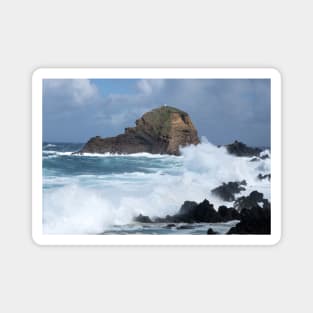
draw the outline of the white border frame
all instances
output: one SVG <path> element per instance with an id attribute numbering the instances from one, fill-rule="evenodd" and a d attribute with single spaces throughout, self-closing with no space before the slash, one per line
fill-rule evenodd
<path id="1" fill-rule="evenodd" d="M 271 68 L 52 68 L 41 68 L 34 71 L 32 78 L 32 237 L 35 243 L 42 245 L 158 245 L 273 245 L 279 242 L 281 235 L 281 119 L 281 76 L 278 70 Z M 42 79 L 65 78 L 71 79 L 86 78 L 92 79 L 101 78 L 126 78 L 146 78 L 181 79 L 185 78 L 212 79 L 271 79 L 271 204 L 272 208 L 271 217 L 271 235 L 218 235 L 214 236 L 204 235 L 47 235 L 42 233 L 42 111 Z"/>

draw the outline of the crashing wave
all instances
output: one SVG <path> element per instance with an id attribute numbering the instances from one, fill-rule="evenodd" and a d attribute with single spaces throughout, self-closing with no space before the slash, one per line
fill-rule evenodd
<path id="1" fill-rule="evenodd" d="M 270 199 L 270 182 L 266 180 L 261 180 L 257 177 L 259 173 L 270 173 L 270 158 L 262 159 L 258 162 L 250 162 L 250 157 L 238 157 L 228 154 L 225 148 L 218 148 L 203 138 L 200 145 L 181 148 L 181 157 L 164 155 L 150 155 L 146 153 L 141 153 L 125 156 L 130 157 L 144 157 L 143 167 L 150 167 L 149 158 L 160 159 L 167 164 L 170 170 L 173 165 L 170 160 L 180 160 L 178 172 L 174 175 L 169 171 L 163 171 L 156 168 L 150 173 L 132 173 L 104 176 L 86 175 L 67 177 L 66 185 L 62 185 L 62 178 L 58 188 L 47 188 L 44 193 L 44 209 L 43 213 L 45 233 L 70 233 L 74 234 L 93 233 L 100 233 L 115 225 L 123 225 L 131 223 L 134 217 L 140 214 L 152 217 L 171 215 L 177 213 L 184 201 L 189 200 L 199 202 L 206 198 L 216 207 L 223 204 L 222 200 L 211 194 L 211 190 L 225 182 L 247 180 L 246 190 L 241 192 L 241 195 L 248 195 L 253 189 L 264 193 L 265 198 Z M 69 155 L 69 152 L 56 152 L 60 155 Z M 112 155 L 98 155 L 102 157 L 111 157 Z M 124 155 L 114 155 L 112 156 L 124 158 Z M 53 180 L 47 183 L 53 184 Z"/>

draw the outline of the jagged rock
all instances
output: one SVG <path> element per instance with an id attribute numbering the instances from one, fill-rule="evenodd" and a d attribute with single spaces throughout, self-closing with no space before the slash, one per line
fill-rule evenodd
<path id="1" fill-rule="evenodd" d="M 271 234 L 271 213 L 270 208 L 254 207 L 250 209 L 243 209 L 241 212 L 241 218 L 240 222 L 230 229 L 227 234 Z"/>
<path id="2" fill-rule="evenodd" d="M 179 147 L 199 143 L 197 131 L 187 113 L 173 107 L 163 106 L 146 113 L 136 121 L 136 126 L 132 127 L 126 128 L 124 134 L 117 135 L 116 137 L 102 138 L 98 136 L 91 138 L 78 153 L 108 153 L 127 154 L 145 152 L 156 154 L 164 154 L 179 155 Z"/>
<path id="3" fill-rule="evenodd" d="M 198 205 L 197 202 L 193 201 L 185 201 L 181 207 L 179 213 L 181 215 L 190 214 L 191 211 Z"/>
<path id="4" fill-rule="evenodd" d="M 224 183 L 220 186 L 212 190 L 211 189 L 212 195 L 213 194 L 225 201 L 231 202 L 235 200 L 235 194 L 237 194 L 246 189 L 242 186 L 246 186 L 247 184 L 245 180 L 244 180 L 240 182 L 232 182 Z"/>
<path id="5" fill-rule="evenodd" d="M 245 157 L 250 157 L 259 156 L 262 151 L 261 149 L 257 148 L 250 147 L 236 140 L 234 143 L 230 144 L 225 146 L 228 152 L 229 153 L 240 157 L 244 156 Z"/>
<path id="6" fill-rule="evenodd" d="M 178 213 L 174 215 L 168 215 L 162 218 L 158 217 L 153 219 L 153 222 L 162 223 L 210 223 L 221 222 L 222 220 L 212 204 L 206 199 L 198 205 L 196 202 L 190 201 L 185 201 Z"/>
<path id="7" fill-rule="evenodd" d="M 152 220 L 147 216 L 140 214 L 139 216 L 135 217 L 134 221 L 142 223 L 152 223 Z"/>
<path id="8" fill-rule="evenodd" d="M 206 199 L 202 202 L 198 204 L 193 201 L 185 201 L 177 214 L 173 215 L 168 215 L 162 218 L 158 217 L 153 219 L 147 216 L 140 215 L 135 218 L 135 221 L 145 223 L 169 223 L 164 227 L 169 228 L 176 227 L 176 229 L 189 229 L 194 227 L 192 223 L 216 223 L 227 222 L 237 220 L 241 221 L 237 225 L 231 228 L 227 234 L 270 234 L 271 226 L 271 205 L 269 201 L 264 198 L 263 194 L 257 191 L 253 191 L 249 195 L 238 198 L 235 202 L 233 207 L 220 206 L 216 212 L 215 207 Z M 214 229 L 209 229 L 207 234 L 218 234 L 212 230 Z M 187 225 L 177 225 L 174 223 L 187 223 Z"/>
<path id="9" fill-rule="evenodd" d="M 218 213 L 220 216 L 223 222 L 226 222 L 234 220 L 240 220 L 240 213 L 234 208 L 228 208 L 225 206 L 220 206 L 218 209 Z"/>
<path id="10" fill-rule="evenodd" d="M 257 191 L 252 191 L 248 196 L 244 196 L 237 199 L 236 200 L 234 203 L 234 208 L 240 212 L 244 209 L 251 209 L 254 207 L 260 207 L 261 202 L 264 206 L 264 202 L 265 203 L 269 201 L 266 199 L 264 199 L 263 194 Z"/>
<path id="11" fill-rule="evenodd" d="M 203 222 L 212 223 L 221 222 L 221 218 L 217 212 L 214 208 L 214 206 L 206 199 L 198 205 L 192 210 L 187 213 L 186 216 L 187 220 L 191 221 L 192 222 L 199 222 L 197 223 Z"/>
<path id="12" fill-rule="evenodd" d="M 260 174 L 256 177 L 259 177 L 257 178 L 261 180 L 266 179 L 271 180 L 271 174 L 266 174 L 264 175 Z"/>
<path id="13" fill-rule="evenodd" d="M 209 228 L 207 232 L 208 235 L 214 235 L 219 233 L 217 232 L 216 232 L 211 228 Z"/>
<path id="14" fill-rule="evenodd" d="M 164 218 L 158 217 L 152 220 L 153 222 L 160 223 L 209 223 L 226 222 L 234 220 L 240 220 L 240 213 L 234 208 L 228 208 L 225 206 L 220 206 L 217 212 L 213 205 L 206 199 L 198 205 L 196 202 L 190 201 L 185 201 L 180 210 L 177 214 L 173 215 L 168 215 Z M 176 225 L 174 224 L 168 224 L 171 225 Z"/>

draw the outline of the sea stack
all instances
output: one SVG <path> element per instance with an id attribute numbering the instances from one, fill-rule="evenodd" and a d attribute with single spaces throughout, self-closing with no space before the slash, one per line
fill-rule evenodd
<path id="1" fill-rule="evenodd" d="M 126 128 L 124 133 L 114 137 L 104 138 L 97 136 L 90 139 L 78 153 L 108 153 L 127 154 L 145 152 L 155 154 L 161 154 L 180 155 L 179 148 L 193 144 L 195 145 L 199 143 L 197 131 L 187 113 L 176 108 L 168 106 L 162 106 L 146 113 L 136 121 L 136 126 L 132 127 Z"/>

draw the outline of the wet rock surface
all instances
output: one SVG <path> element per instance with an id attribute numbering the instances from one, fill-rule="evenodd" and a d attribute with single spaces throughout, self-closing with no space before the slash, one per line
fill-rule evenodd
<path id="1" fill-rule="evenodd" d="M 227 234 L 271 234 L 271 212 L 269 207 L 262 208 L 258 206 L 259 207 L 254 207 L 250 209 L 243 209 L 240 214 L 240 222 L 235 226 L 230 229 Z"/>
<path id="2" fill-rule="evenodd" d="M 186 201 L 182 206 L 180 210 L 177 214 L 171 216 L 169 215 L 164 218 L 158 218 L 154 219 L 154 222 L 164 223 L 165 222 L 170 223 L 168 222 L 181 223 L 213 223 L 222 222 L 222 219 L 214 208 L 214 207 L 206 198 L 204 201 L 198 204 L 195 202 L 190 201 Z"/>
<path id="3" fill-rule="evenodd" d="M 244 186 L 248 185 L 247 184 L 245 180 L 244 180 L 240 182 L 232 182 L 224 183 L 220 186 L 212 190 L 212 194 L 220 198 L 225 201 L 230 202 L 234 201 L 235 199 L 235 194 L 237 194 L 241 192 L 246 190 Z"/>
<path id="4" fill-rule="evenodd" d="M 207 232 L 208 235 L 214 235 L 219 233 L 215 232 L 212 228 L 209 228 Z"/>
<path id="5" fill-rule="evenodd" d="M 240 220 L 240 213 L 234 208 L 229 208 L 225 206 L 220 206 L 218 209 L 218 213 L 221 218 L 223 222 L 226 222 L 234 220 Z"/>
<path id="6" fill-rule="evenodd" d="M 233 142 L 235 143 L 229 144 L 225 146 L 228 152 L 228 153 L 241 157 L 259 157 L 259 156 L 262 151 L 261 149 L 257 148 L 250 147 L 243 143 L 238 141 Z"/>
<path id="7" fill-rule="evenodd" d="M 242 196 L 235 200 L 234 204 L 234 208 L 239 212 L 244 209 L 250 209 L 254 207 L 267 206 L 268 202 L 268 200 L 264 198 L 263 194 L 257 191 L 253 191 L 247 196 Z"/>
<path id="8" fill-rule="evenodd" d="M 193 201 L 185 201 L 177 214 L 161 217 L 151 218 L 147 216 L 140 215 L 135 218 L 136 222 L 153 224 L 154 223 L 164 223 L 166 228 L 170 229 L 185 230 L 194 228 L 194 225 L 198 223 L 225 223 L 235 221 L 239 221 L 235 226 L 231 227 L 227 234 L 270 234 L 271 228 L 271 205 L 269 201 L 264 198 L 263 194 L 257 191 L 253 191 L 247 196 L 239 197 L 234 203 L 234 207 L 221 206 L 216 210 L 213 205 L 206 199 L 199 204 Z M 210 227 L 207 232 L 207 234 L 220 234 Z"/>

